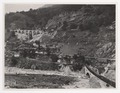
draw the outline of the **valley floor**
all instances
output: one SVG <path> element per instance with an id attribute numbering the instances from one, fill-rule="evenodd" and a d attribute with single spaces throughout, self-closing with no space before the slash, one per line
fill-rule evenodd
<path id="1" fill-rule="evenodd" d="M 78 72 L 70 72 L 69 74 L 64 72 L 54 71 L 46 71 L 38 70 L 24 69 L 13 67 L 5 67 L 5 88 L 68 88 L 66 89 L 73 88 L 90 88 L 89 81 L 90 80 L 86 78 L 82 73 Z"/>

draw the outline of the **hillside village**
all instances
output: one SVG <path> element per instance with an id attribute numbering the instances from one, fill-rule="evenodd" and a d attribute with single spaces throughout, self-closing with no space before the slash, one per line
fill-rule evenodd
<path id="1" fill-rule="evenodd" d="M 49 75 L 46 78 L 50 76 L 57 81 L 53 83 L 53 80 L 47 81 L 41 80 L 36 86 L 38 88 L 97 88 L 111 88 L 115 87 L 115 46 L 115 5 L 54 5 L 51 6 L 34 10 L 30 9 L 29 11 L 25 12 L 23 11 L 14 13 L 10 13 L 5 15 L 5 59 L 6 75 L 5 77 L 8 82 L 6 81 L 6 86 L 10 88 L 15 87 L 21 88 L 21 82 L 24 82 L 29 83 L 24 80 L 20 79 L 23 76 L 17 77 L 22 81 L 20 82 L 15 81 L 15 85 L 12 77 L 7 74 L 14 74 L 19 75 L 23 74 L 28 75 L 26 78 L 30 76 L 37 79 L 37 76 L 29 73 L 35 73 L 39 75 L 38 77 L 42 79 L 42 74 Z M 79 82 L 75 81 L 77 80 L 71 78 L 76 76 Z M 29 86 L 30 88 L 34 88 L 35 86 Z M 61 78 L 62 79 L 56 80 L 58 77 Z M 27 88 L 26 85 L 22 88 Z M 81 79 L 84 82 L 80 82 Z M 15 71 L 11 69 L 16 69 Z M 48 81 L 50 83 L 47 85 Z M 59 77 L 59 76 L 63 76 L 64 77 Z M 49 73 L 53 73 L 52 75 Z M 29 82 L 31 83 L 31 79 Z"/>

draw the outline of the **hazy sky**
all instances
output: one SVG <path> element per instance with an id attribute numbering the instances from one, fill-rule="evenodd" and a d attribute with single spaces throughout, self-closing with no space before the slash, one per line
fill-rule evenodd
<path id="1" fill-rule="evenodd" d="M 39 8 L 45 5 L 43 4 L 6 4 L 5 7 L 5 13 L 13 12 L 20 11 L 28 11 L 30 8 L 35 9 Z"/>

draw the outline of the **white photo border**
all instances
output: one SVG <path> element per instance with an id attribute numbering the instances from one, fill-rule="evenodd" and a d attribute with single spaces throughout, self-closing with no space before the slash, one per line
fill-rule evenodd
<path id="1" fill-rule="evenodd" d="M 119 19 L 120 13 L 120 0 L 83 0 L 85 1 L 79 0 L 33 0 L 27 1 L 29 0 L 1 0 L 0 3 L 0 12 L 1 10 L 0 16 L 1 14 L 0 21 L 1 25 L 0 26 L 1 33 L 0 34 L 0 44 L 3 44 L 1 45 L 0 46 L 0 56 L 1 54 L 0 59 L 1 64 L 0 67 L 0 93 L 19 93 L 17 92 L 22 93 L 20 92 L 25 93 L 34 93 L 32 92 L 39 93 L 52 93 L 50 92 L 59 93 L 78 93 L 82 92 L 87 93 L 94 93 L 92 92 L 97 93 L 95 92 L 100 93 L 120 93 L 120 77 L 119 73 L 120 75 L 120 69 L 119 71 L 120 65 L 120 56 L 119 58 L 120 54 L 119 55 L 120 51 L 120 47 L 119 49 L 120 43 L 120 26 L 119 28 L 120 22 L 120 17 Z M 85 88 L 79 89 L 11 89 L 5 90 L 4 87 L 4 36 L 5 38 L 4 33 L 4 29 L 5 25 L 4 27 L 5 21 L 4 23 L 5 9 L 5 4 L 116 4 L 116 69 L 117 67 L 116 74 L 116 80 L 117 78 L 116 88 L 114 89 L 87 89 L 89 88 L 83 89 Z"/>

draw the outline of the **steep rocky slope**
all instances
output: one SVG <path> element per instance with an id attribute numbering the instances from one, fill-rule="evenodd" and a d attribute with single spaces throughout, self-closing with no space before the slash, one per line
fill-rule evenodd
<path id="1" fill-rule="evenodd" d="M 96 15 L 93 15 L 89 17 L 84 13 L 82 15 L 80 10 L 76 12 L 64 13 L 54 17 L 47 22 L 46 28 L 49 33 L 55 33 L 56 30 L 57 32 L 53 39 L 55 41 L 53 42 L 62 43 L 61 51 L 63 54 L 67 54 L 72 55 L 78 52 L 78 51 L 82 53 L 83 55 L 93 57 L 110 58 L 115 58 L 115 23 L 114 21 L 107 25 L 100 25 L 100 19 L 96 20 Z M 88 25 L 87 23 L 91 22 L 89 21 L 99 21 L 96 23 L 99 23 L 99 26 L 95 24 L 91 25 L 90 24 Z M 86 25 L 86 29 L 82 28 Z M 84 21 L 86 21 L 86 23 L 83 24 Z M 91 27 L 88 27 L 90 25 Z M 81 26 L 82 25 L 84 26 Z"/>

